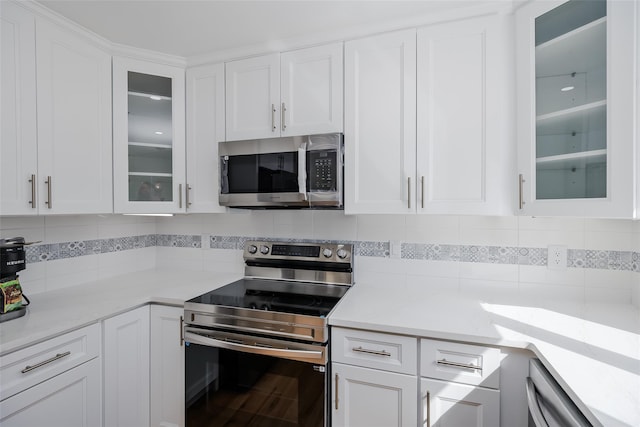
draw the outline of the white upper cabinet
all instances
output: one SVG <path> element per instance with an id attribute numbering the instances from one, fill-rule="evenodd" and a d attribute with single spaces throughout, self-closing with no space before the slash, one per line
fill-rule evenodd
<path id="1" fill-rule="evenodd" d="M 230 62 L 226 64 L 226 140 L 238 140 L 279 136 L 280 120 L 279 110 L 280 92 L 280 68 L 279 54 L 269 55 Z"/>
<path id="2" fill-rule="evenodd" d="M 218 142 L 225 140 L 225 103 L 224 64 L 216 64 L 197 67 L 188 69 L 186 74 L 187 106 L 187 139 L 186 143 L 187 177 L 185 200 L 187 212 L 201 213 L 224 212 L 226 208 L 219 206 L 218 199 L 219 165 L 218 154 Z"/>
<path id="3" fill-rule="evenodd" d="M 634 92 L 636 85 L 634 73 L 634 39 L 635 2 L 597 0 L 587 2 L 573 1 L 534 2 L 517 11 L 517 31 L 518 123 L 519 211 L 527 215 L 567 215 L 605 217 L 632 217 L 634 213 L 634 166 Z"/>
<path id="4" fill-rule="evenodd" d="M 185 164 L 185 85 L 184 70 L 177 67 L 118 57 L 113 58 L 114 145 L 114 207 L 116 213 L 174 213 L 185 212 L 186 183 Z"/>
<path id="5" fill-rule="evenodd" d="M 514 108 L 511 37 L 512 28 L 508 16 L 497 15 L 419 28 L 417 32 L 410 30 L 357 40 L 345 43 L 345 212 L 351 214 L 378 213 L 512 214 L 513 172 L 515 159 L 513 113 Z"/>
<path id="6" fill-rule="evenodd" d="M 329 133 L 343 131 L 343 49 L 342 42 L 328 45 L 282 53 L 281 58 L 281 97 L 280 114 L 281 118 L 280 127 L 282 136 Z"/>
<path id="7" fill-rule="evenodd" d="M 226 140 L 255 139 L 342 131 L 342 43 L 329 45 L 245 59 L 226 63 Z"/>
<path id="8" fill-rule="evenodd" d="M 515 132 L 513 58 L 511 41 L 513 37 L 510 16 L 498 15 L 430 26 L 417 30 L 417 102 L 416 207 L 418 213 L 459 214 L 511 214 L 513 210 L 511 199 L 513 184 L 511 180 L 514 171 L 515 153 L 513 138 Z"/>
<path id="9" fill-rule="evenodd" d="M 21 215 L 36 214 L 112 213 L 111 72 L 111 56 L 91 41 L 39 17 L 35 21 L 35 41 L 34 39 L 34 17 L 13 2 L 2 2 L 2 126 L 1 161 L 2 173 L 1 214 Z"/>
<path id="10" fill-rule="evenodd" d="M 14 3 L 3 0 L 0 4 L 0 47 L 2 54 L 0 77 L 1 106 L 0 173 L 0 215 L 26 215 L 38 213 L 37 194 L 37 137 L 36 104 L 35 21 L 33 15 Z"/>
<path id="11" fill-rule="evenodd" d="M 345 42 L 345 213 L 408 213 L 415 209 L 416 92 L 416 30 L 407 30 Z"/>
<path id="12" fill-rule="evenodd" d="M 71 33 L 38 17 L 36 24 L 36 34 L 38 142 L 38 187 L 40 212 L 65 214 L 94 213 L 109 213 L 113 212 L 112 184 L 111 55 L 101 49 Z"/>

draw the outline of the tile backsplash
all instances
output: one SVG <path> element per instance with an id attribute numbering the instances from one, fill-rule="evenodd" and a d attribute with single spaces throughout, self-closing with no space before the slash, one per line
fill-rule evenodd
<path id="1" fill-rule="evenodd" d="M 28 268 L 20 276 L 26 292 L 36 293 L 138 270 L 157 268 L 223 269 L 242 273 L 241 249 L 247 239 L 276 238 L 285 241 L 346 241 L 354 243 L 354 252 L 357 257 L 357 283 L 398 287 L 414 285 L 453 289 L 466 292 L 522 292 L 543 298 L 565 297 L 589 300 L 639 303 L 640 295 L 640 224 L 630 220 L 599 220 L 568 218 L 390 215 L 345 216 L 342 211 L 234 211 L 226 214 L 181 215 L 168 218 L 133 217 L 116 215 L 0 218 L 1 237 L 23 236 L 28 240 L 42 240 L 27 249 Z M 567 269 L 558 271 L 547 270 L 547 248 L 549 244 L 567 245 Z M 390 255 L 391 241 L 400 247 L 399 254 Z"/>

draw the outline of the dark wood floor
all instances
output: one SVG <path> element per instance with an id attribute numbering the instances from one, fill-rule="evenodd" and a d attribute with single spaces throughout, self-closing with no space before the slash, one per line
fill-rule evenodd
<path id="1" fill-rule="evenodd" d="M 209 392 L 188 409 L 187 427 L 322 427 L 324 407 L 324 379 L 322 375 L 300 376 L 298 372 L 291 372 L 291 366 L 279 362 L 274 365 L 257 380 L 250 390 L 219 390 L 215 392 L 215 399 L 212 398 L 214 391 Z M 301 369 L 310 369 L 310 366 L 299 365 Z M 305 384 L 300 384 L 299 378 L 304 378 Z"/>

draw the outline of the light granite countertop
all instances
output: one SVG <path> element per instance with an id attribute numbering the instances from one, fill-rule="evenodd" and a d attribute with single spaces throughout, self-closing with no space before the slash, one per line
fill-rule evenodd
<path id="1" fill-rule="evenodd" d="M 632 305 L 579 303 L 566 301 L 533 301 L 529 299 L 491 295 L 467 297 L 459 293 L 436 292 L 418 288 L 405 288 L 395 291 L 358 284 L 341 301 L 329 318 L 330 325 L 422 337 L 435 338 L 498 346 L 527 349 L 536 355 L 595 426 L 640 426 L 640 311 Z"/>
<path id="2" fill-rule="evenodd" d="M 331 325 L 414 336 L 527 349 L 535 353 L 595 426 L 640 426 L 640 310 L 630 305 L 596 304 L 556 301 L 534 301 L 494 295 L 472 296 L 434 291 L 427 288 L 407 287 L 391 292 L 387 289 L 358 284 L 348 292 L 328 318 Z M 26 316 L 0 324 L 0 356 L 143 305 L 153 303 L 181 306 L 186 300 L 239 279 L 240 275 L 205 272 L 156 271 L 152 270 L 112 278 L 53 292 L 33 295 Z"/>

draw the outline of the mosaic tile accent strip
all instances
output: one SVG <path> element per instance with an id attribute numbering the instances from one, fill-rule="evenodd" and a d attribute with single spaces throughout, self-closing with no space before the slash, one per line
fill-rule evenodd
<path id="1" fill-rule="evenodd" d="M 88 255 L 93 255 L 134 249 L 157 246 L 157 235 L 140 235 L 127 237 L 80 241 L 66 242 L 49 244 L 33 245 L 25 247 L 27 264 L 61 259 L 65 259 Z"/>
<path id="2" fill-rule="evenodd" d="M 547 248 L 536 248 L 503 246 L 457 245 L 425 243 L 401 243 L 401 259 L 518 265 L 547 266 Z M 154 234 L 127 237 L 46 244 L 25 247 L 27 263 L 41 262 L 150 247 L 201 248 L 201 235 Z M 630 271 L 640 273 L 640 252 L 627 251 L 576 249 L 567 249 L 567 268 L 579 268 Z M 218 249 L 243 250 L 247 240 L 269 240 L 290 243 L 312 242 L 317 243 L 350 243 L 354 245 L 354 256 L 389 258 L 390 254 L 389 241 L 343 241 L 320 239 L 282 239 L 253 236 L 222 236 L 210 235 L 210 248 Z"/>

